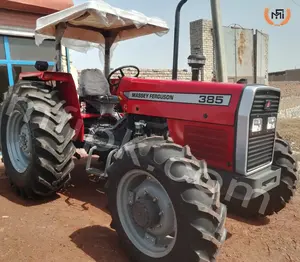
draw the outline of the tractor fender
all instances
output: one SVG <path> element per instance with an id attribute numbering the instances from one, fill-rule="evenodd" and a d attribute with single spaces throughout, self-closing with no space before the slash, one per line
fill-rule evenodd
<path id="1" fill-rule="evenodd" d="M 56 89 L 59 93 L 59 98 L 65 101 L 65 107 L 66 111 L 72 115 L 71 127 L 75 130 L 75 135 L 73 139 L 75 141 L 79 141 L 84 142 L 84 127 L 83 120 L 80 109 L 80 105 L 76 88 L 72 75 L 70 73 L 56 72 L 45 72 L 41 72 L 21 73 L 18 80 L 37 81 L 42 81 L 49 82 L 56 81 Z"/>

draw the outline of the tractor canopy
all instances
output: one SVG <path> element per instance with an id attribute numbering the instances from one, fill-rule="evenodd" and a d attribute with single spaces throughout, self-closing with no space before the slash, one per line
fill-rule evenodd
<path id="1" fill-rule="evenodd" d="M 158 18 L 150 18 L 141 13 L 134 11 L 128 11 L 116 8 L 101 0 L 86 2 L 52 14 L 39 18 L 37 21 L 35 33 L 36 44 L 40 45 L 44 39 L 51 39 L 55 38 L 58 43 L 76 51 L 85 52 L 92 47 L 105 48 L 105 58 L 106 70 L 109 64 L 110 51 L 112 44 L 122 41 L 152 34 L 162 35 L 168 33 L 169 29 L 166 22 Z"/>

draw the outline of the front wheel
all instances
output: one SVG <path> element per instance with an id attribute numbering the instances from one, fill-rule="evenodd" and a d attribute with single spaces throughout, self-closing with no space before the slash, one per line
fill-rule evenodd
<path id="1" fill-rule="evenodd" d="M 198 261 L 214 261 L 221 245 L 225 241 L 226 231 L 224 227 L 226 215 L 226 207 L 219 202 L 220 188 L 218 182 L 211 180 L 207 173 L 203 172 L 205 165 L 194 158 L 191 154 L 188 147 L 181 147 L 160 137 L 151 137 L 149 138 L 138 138 L 128 143 L 117 152 L 113 163 L 107 171 L 108 177 L 107 193 L 108 197 L 108 204 L 112 217 L 112 223 L 132 261 L 142 261 L 146 262 L 155 261 L 165 262 Z"/>
<path id="2" fill-rule="evenodd" d="M 228 204 L 229 209 L 231 209 L 237 214 L 247 218 L 250 217 L 258 217 L 269 216 L 279 212 L 286 207 L 286 206 L 291 200 L 295 194 L 299 179 L 297 162 L 293 155 L 293 153 L 289 144 L 287 141 L 277 134 L 275 141 L 273 163 L 273 165 L 281 168 L 281 172 L 280 183 L 277 187 L 262 195 L 249 201 L 248 205 L 245 207 L 242 206 L 242 201 L 233 199 Z M 265 198 L 269 199 L 266 205 L 263 202 Z"/>

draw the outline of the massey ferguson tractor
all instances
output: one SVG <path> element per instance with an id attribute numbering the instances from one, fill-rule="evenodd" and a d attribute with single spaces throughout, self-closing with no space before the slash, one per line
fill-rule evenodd
<path id="1" fill-rule="evenodd" d="M 36 37 L 37 45 L 47 38 L 55 38 L 57 54 L 56 71 L 47 71 L 48 63 L 40 61 L 36 63 L 37 72 L 20 74 L 20 79 L 8 92 L 1 108 L 1 146 L 6 173 L 13 188 L 24 198 L 45 197 L 56 193 L 70 181 L 77 148 L 84 148 L 89 152 L 86 171 L 106 180 L 106 191 L 108 199 L 108 208 L 112 217 L 112 224 L 132 261 L 155 262 L 179 262 L 214 261 L 226 237 L 225 223 L 227 208 L 220 200 L 236 211 L 244 214 L 267 216 L 280 211 L 292 198 L 298 181 L 297 166 L 288 143 L 276 134 L 276 124 L 280 98 L 280 90 L 270 86 L 226 83 L 166 80 L 139 79 L 139 69 L 134 66 L 119 67 L 110 73 L 111 46 L 124 40 L 156 33 L 160 35 L 168 32 L 169 28 L 163 20 L 147 17 L 140 13 L 121 10 L 101 1 L 90 1 L 41 18 L 37 20 Z M 99 70 L 84 70 L 80 77 L 78 94 L 71 74 L 62 72 L 61 44 L 77 50 L 103 45 L 105 50 L 105 65 L 104 74 Z M 98 154 L 100 160 L 105 162 L 105 168 L 102 172 L 92 166 L 91 157 Z M 123 70 L 128 67 L 137 72 L 133 77 L 126 77 Z M 178 40 L 175 36 L 175 50 L 177 54 Z M 179 18 L 180 7 L 175 17 Z M 180 6 L 187 1 L 182 0 Z"/>

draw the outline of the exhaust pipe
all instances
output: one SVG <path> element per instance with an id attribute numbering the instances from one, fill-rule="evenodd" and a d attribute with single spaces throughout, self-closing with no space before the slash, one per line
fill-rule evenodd
<path id="1" fill-rule="evenodd" d="M 174 44 L 173 59 L 173 65 L 172 76 L 172 80 L 177 80 L 178 70 L 178 59 L 179 43 L 179 39 L 180 21 L 180 14 L 182 6 L 189 0 L 181 0 L 178 5 L 176 9 L 175 20 L 174 40 Z"/>

